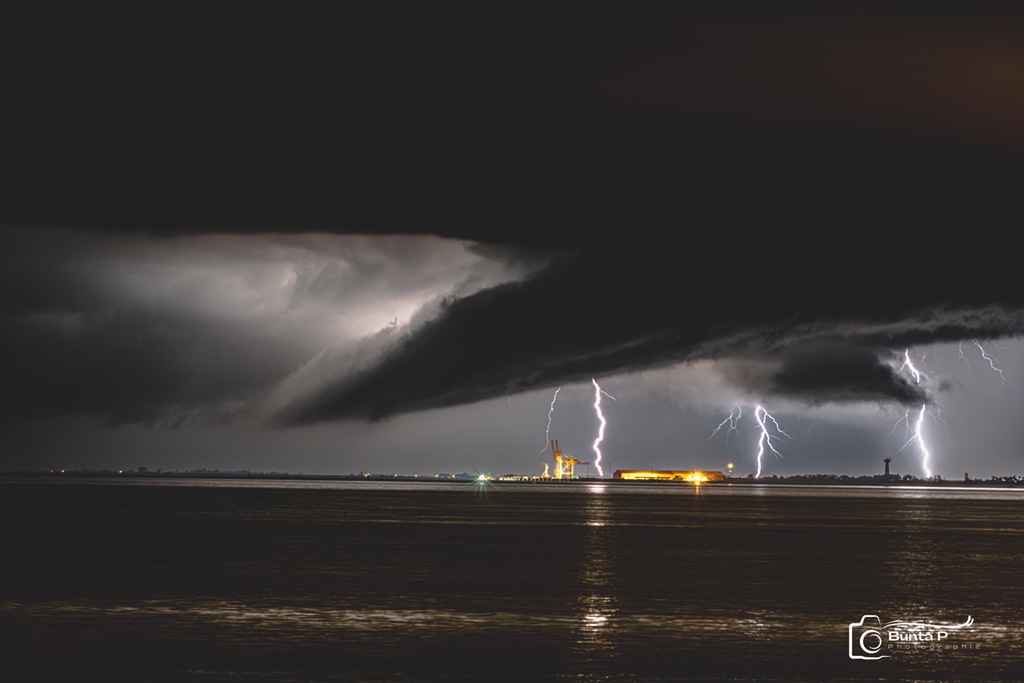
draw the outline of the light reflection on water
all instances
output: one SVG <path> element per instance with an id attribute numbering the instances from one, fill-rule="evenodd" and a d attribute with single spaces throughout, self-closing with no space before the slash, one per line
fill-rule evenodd
<path id="1" fill-rule="evenodd" d="M 622 627 L 617 620 L 618 609 L 614 593 L 614 573 L 611 557 L 614 551 L 607 527 L 613 523 L 613 508 L 606 494 L 607 487 L 603 485 L 588 485 L 582 515 L 587 520 L 588 528 L 583 531 L 583 555 L 580 562 L 579 575 L 580 579 L 575 602 L 578 618 L 574 651 L 580 659 L 600 668 L 602 662 L 615 655 L 616 639 Z"/>
<path id="2" fill-rule="evenodd" d="M 1022 492 L 967 489 L 857 489 L 846 487 L 616 485 L 610 482 L 488 487 L 486 497 L 471 485 L 343 482 L 288 482 L 296 486 L 193 486 L 174 479 L 170 486 L 0 484 L 0 501 L 8 519 L 39 518 L 40 534 L 12 525 L 5 563 L 0 564 L 0 623 L 6 624 L 12 651 L 74 679 L 75 662 L 89 660 L 110 678 L 244 680 L 270 671 L 292 680 L 878 680 L 1011 680 L 1024 652 L 1021 623 L 1024 612 L 1024 496 Z M 849 625 L 865 615 L 946 623 L 975 622 L 959 636 L 982 649 L 955 657 L 939 651 L 902 652 L 885 664 L 853 662 L 846 656 Z M 53 642 L 72 648 L 76 656 L 51 656 Z"/>
<path id="3" fill-rule="evenodd" d="M 475 479 L 455 480 L 424 477 L 417 479 L 284 479 L 196 477 L 148 477 L 144 475 L 96 477 L 82 477 L 74 475 L 24 476 L 0 476 L 0 484 L 32 483 L 111 486 L 154 486 L 165 487 L 364 491 L 426 491 L 449 492 L 460 489 L 467 490 L 480 483 Z M 699 493 L 720 496 L 802 496 L 826 494 L 830 497 L 885 498 L 941 500 L 1024 500 L 1024 488 L 1010 488 L 975 486 L 921 486 L 901 485 L 879 486 L 797 484 L 773 484 L 762 481 L 755 483 L 704 483 L 699 488 Z M 494 491 L 525 493 L 546 493 L 562 491 L 598 493 L 609 492 L 662 495 L 668 490 L 681 494 L 697 492 L 692 484 L 677 482 L 626 482 L 609 479 L 582 479 L 570 482 L 553 481 L 526 483 L 488 481 L 488 489 Z"/>
<path id="4" fill-rule="evenodd" d="M 197 602 L 149 600 L 128 604 L 113 604 L 105 601 L 20 603 L 10 601 L 0 602 L 0 615 L 37 620 L 69 615 L 95 620 L 114 620 L 124 629 L 153 618 L 170 618 L 179 622 L 179 628 L 191 622 L 262 630 L 314 630 L 346 632 L 382 632 L 413 634 L 420 631 L 447 632 L 451 638 L 465 629 L 548 631 L 553 635 L 568 629 L 576 628 L 575 650 L 592 661 L 614 649 L 616 635 L 632 641 L 642 638 L 664 639 L 667 635 L 705 639 L 715 635 L 747 642 L 780 643 L 796 637 L 835 640 L 837 628 L 846 628 L 846 624 L 823 624 L 811 614 L 778 613 L 763 611 L 744 617 L 717 615 L 635 613 L 616 615 L 617 610 L 608 605 L 609 597 L 589 595 L 580 601 L 578 616 L 499 612 L 461 612 L 450 610 L 396 610 L 260 607 L 227 601 Z M 960 630 L 962 642 L 978 643 L 989 649 L 1005 647 L 1020 649 L 1022 636 L 1018 625 L 975 621 L 971 626 Z M 929 617 L 932 622 L 952 623 Z"/>

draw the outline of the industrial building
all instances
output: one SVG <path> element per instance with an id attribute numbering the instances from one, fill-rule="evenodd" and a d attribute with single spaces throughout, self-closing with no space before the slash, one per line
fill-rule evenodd
<path id="1" fill-rule="evenodd" d="M 616 470 L 613 475 L 613 479 L 627 481 L 674 481 L 694 484 L 725 481 L 726 476 L 722 471 L 676 470 Z M 580 460 L 560 450 L 557 439 L 549 441 L 555 472 L 550 472 L 550 463 L 545 463 L 542 475 L 507 474 L 498 478 L 501 481 L 554 481 L 575 480 L 579 478 L 575 470 L 576 465 L 589 465 L 588 461 Z"/>
<path id="2" fill-rule="evenodd" d="M 613 475 L 613 479 L 622 480 L 645 481 L 683 481 L 694 483 L 725 481 L 725 473 L 718 471 L 680 471 L 658 470 L 616 470 Z"/>

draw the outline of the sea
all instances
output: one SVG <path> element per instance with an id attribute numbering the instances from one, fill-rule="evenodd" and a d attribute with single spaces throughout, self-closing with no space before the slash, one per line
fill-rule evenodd
<path id="1" fill-rule="evenodd" d="M 591 480 L 560 483 L 321 481 L 39 477 L 0 478 L 3 540 L 0 550 L 0 680 L 12 681 L 460 681 L 1024 681 L 1024 491 L 1011 489 L 640 483 Z"/>

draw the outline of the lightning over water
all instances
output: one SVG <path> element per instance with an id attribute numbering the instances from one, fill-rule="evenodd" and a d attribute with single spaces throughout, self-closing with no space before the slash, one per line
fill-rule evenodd
<path id="1" fill-rule="evenodd" d="M 766 445 L 778 458 L 782 457 L 780 453 L 771 442 L 771 439 L 778 437 L 769 433 L 765 420 L 767 418 L 773 423 L 776 431 L 788 438 L 792 438 L 780 428 L 775 418 L 765 409 L 761 405 L 757 405 L 755 412 L 755 418 L 761 430 L 761 435 L 758 442 L 758 448 L 756 456 L 757 462 L 757 469 L 756 478 L 760 478 L 762 469 L 762 458 Z"/>
<path id="2" fill-rule="evenodd" d="M 929 464 L 930 458 L 930 452 L 925 442 L 923 432 L 923 423 L 927 408 L 926 404 L 921 407 L 919 415 L 914 427 L 914 435 L 907 440 L 897 453 L 901 452 L 912 444 L 916 443 L 921 453 L 922 464 L 922 468 L 926 478 L 930 478 L 932 475 Z M 909 426 L 909 410 L 906 416 Z"/>
<path id="3" fill-rule="evenodd" d="M 550 405 L 547 424 L 545 432 L 545 446 L 538 452 L 538 457 L 546 452 L 549 447 L 551 439 L 550 438 L 550 431 L 552 423 L 553 413 L 557 399 L 557 397 L 562 387 L 560 385 L 556 390 Z"/>
<path id="4" fill-rule="evenodd" d="M 735 412 L 731 409 L 728 417 L 724 420 L 713 430 L 706 443 L 710 441 L 720 430 L 724 425 L 729 424 L 729 428 L 726 433 L 725 437 L 727 442 L 729 433 L 734 431 L 738 432 L 737 423 L 742 416 L 742 408 L 738 403 L 734 404 Z"/>
<path id="5" fill-rule="evenodd" d="M 596 380 L 592 378 L 592 382 L 595 388 L 595 400 L 594 407 L 600 422 L 599 433 L 593 444 L 593 449 L 597 455 L 594 464 L 598 471 L 600 477 L 603 477 L 603 469 L 601 465 L 602 454 L 600 450 L 599 445 L 603 439 L 606 425 L 606 421 L 601 410 L 601 399 L 602 391 Z"/>
<path id="6" fill-rule="evenodd" d="M 756 477 L 760 478 L 762 469 L 762 460 L 766 445 L 778 458 L 783 457 L 772 443 L 772 439 L 777 439 L 781 436 L 791 439 L 793 438 L 782 429 L 777 421 L 762 405 L 758 404 L 754 412 L 755 419 L 761 431 L 756 454 L 757 470 Z M 726 434 L 726 440 L 730 432 L 734 431 L 738 432 L 738 422 L 742 415 L 742 408 L 738 403 L 732 408 L 728 417 L 715 427 L 708 439 L 708 443 L 724 426 L 729 425 Z M 776 434 L 772 434 L 769 430 L 769 420 Z"/>
<path id="7" fill-rule="evenodd" d="M 932 475 L 930 464 L 931 452 L 925 440 L 924 419 L 926 414 L 936 423 L 942 425 L 947 442 L 952 443 L 948 424 L 942 415 L 941 408 L 933 398 L 922 405 L 912 426 L 909 410 L 897 421 L 889 435 L 893 434 L 902 422 L 905 426 L 905 442 L 897 452 L 901 452 L 915 443 L 920 451 L 923 473 L 929 479 Z M 998 374 L 1003 384 L 1011 384 L 1004 372 L 978 339 L 972 339 L 971 341 L 992 370 Z M 923 372 L 916 367 L 911 359 L 908 348 L 903 353 L 903 362 L 898 371 L 907 370 L 917 384 L 921 384 Z M 963 360 L 967 367 L 967 373 L 971 370 L 969 361 L 964 352 L 962 340 L 958 345 L 957 360 Z"/>
<path id="8" fill-rule="evenodd" d="M 903 417 L 896 422 L 890 435 L 892 435 L 901 422 L 905 425 L 905 442 L 896 453 L 901 452 L 915 443 L 920 451 L 922 469 L 926 478 L 930 478 L 932 474 L 930 466 L 931 453 L 925 440 L 924 429 L 924 418 L 926 413 L 937 423 L 942 425 L 948 441 L 950 441 L 948 425 L 941 415 L 941 409 L 935 404 L 935 412 L 929 410 L 928 403 L 924 403 L 921 407 L 917 418 L 914 422 L 911 435 L 911 424 L 908 408 Z M 906 349 L 903 356 L 904 360 L 898 371 L 902 372 L 905 368 L 919 385 L 921 384 L 922 372 L 917 369 L 911 360 L 908 349 Z M 960 358 L 964 358 L 961 344 L 959 348 Z M 930 382 L 929 378 L 924 378 Z"/>

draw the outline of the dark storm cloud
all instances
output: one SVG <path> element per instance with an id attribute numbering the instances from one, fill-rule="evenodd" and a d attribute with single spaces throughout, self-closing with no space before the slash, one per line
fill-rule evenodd
<path id="1" fill-rule="evenodd" d="M 288 236 L 202 236 L 172 239 L 125 236 L 115 237 L 65 231 L 7 227 L 0 231 L 6 248 L 0 258 L 0 365 L 4 379 L 0 415 L 6 419 L 92 413 L 110 424 L 141 423 L 175 425 L 190 421 L 221 422 L 247 414 L 295 370 L 332 347 L 353 354 L 390 331 L 440 295 L 474 291 L 528 271 L 540 258 L 486 260 L 457 242 L 428 237 L 402 238 L 314 235 Z"/>
<path id="2" fill-rule="evenodd" d="M 6 232 L 2 308 L 3 411 L 13 416 L 92 412 L 117 423 L 209 411 L 231 416 L 264 399 L 284 424 L 386 415 L 468 402 L 563 382 L 701 359 L 767 359 L 779 368 L 738 382 L 751 391 L 777 392 L 809 401 L 920 400 L 916 390 L 885 369 L 888 350 L 935 341 L 1018 334 L 1024 297 L 998 236 L 1018 231 L 1022 165 L 1020 11 L 988 2 L 962 10 L 907 3 L 832 7 L 796 2 L 573 8 L 346 10 L 330 16 L 289 17 L 254 9 L 242 19 L 233 10 L 144 22 L 146 32 L 85 31 L 86 17 L 21 23 L 27 46 L 13 45 L 9 142 L 0 163 L 0 219 L 21 224 L 73 226 L 97 232 Z M 432 236 L 472 240 L 483 268 L 452 274 L 449 247 L 404 237 L 339 253 L 309 232 Z M 381 332 L 380 300 L 401 300 L 409 322 Z M 548 269 L 528 279 L 538 253 L 559 255 Z M 170 261 L 152 234 L 193 236 L 170 244 Z M 302 232 L 294 243 L 252 234 Z M 837 343 L 844 353 L 813 351 L 821 339 Z"/>
<path id="3" fill-rule="evenodd" d="M 931 400 L 924 387 L 897 373 L 897 367 L 883 358 L 876 349 L 843 344 L 811 342 L 787 348 L 775 358 L 747 361 L 739 359 L 731 359 L 720 364 L 721 372 L 737 387 L 760 396 L 776 396 L 811 403 L 873 401 L 891 401 L 901 404 L 920 404 Z"/>
<path id="4" fill-rule="evenodd" d="M 532 279 L 491 289 L 448 303 L 437 316 L 396 345 L 377 364 L 303 397 L 284 410 L 280 418 L 291 425 L 340 418 L 381 418 L 398 413 L 452 405 L 601 376 L 702 359 L 720 359 L 737 388 L 754 395 L 776 394 L 812 403 L 831 401 L 892 401 L 916 405 L 929 399 L 925 391 L 901 378 L 890 365 L 895 351 L 906 345 L 971 337 L 1012 335 L 1024 330 L 1023 303 L 1012 289 L 1003 295 L 1014 307 L 945 308 L 943 286 L 858 290 L 858 281 L 822 274 L 811 283 L 802 283 L 806 268 L 788 292 L 784 278 L 758 278 L 729 268 L 716 283 L 688 277 L 685 262 L 653 256 L 641 264 L 579 258 L 562 260 Z M 812 283 L 818 296 L 802 288 Z"/>

